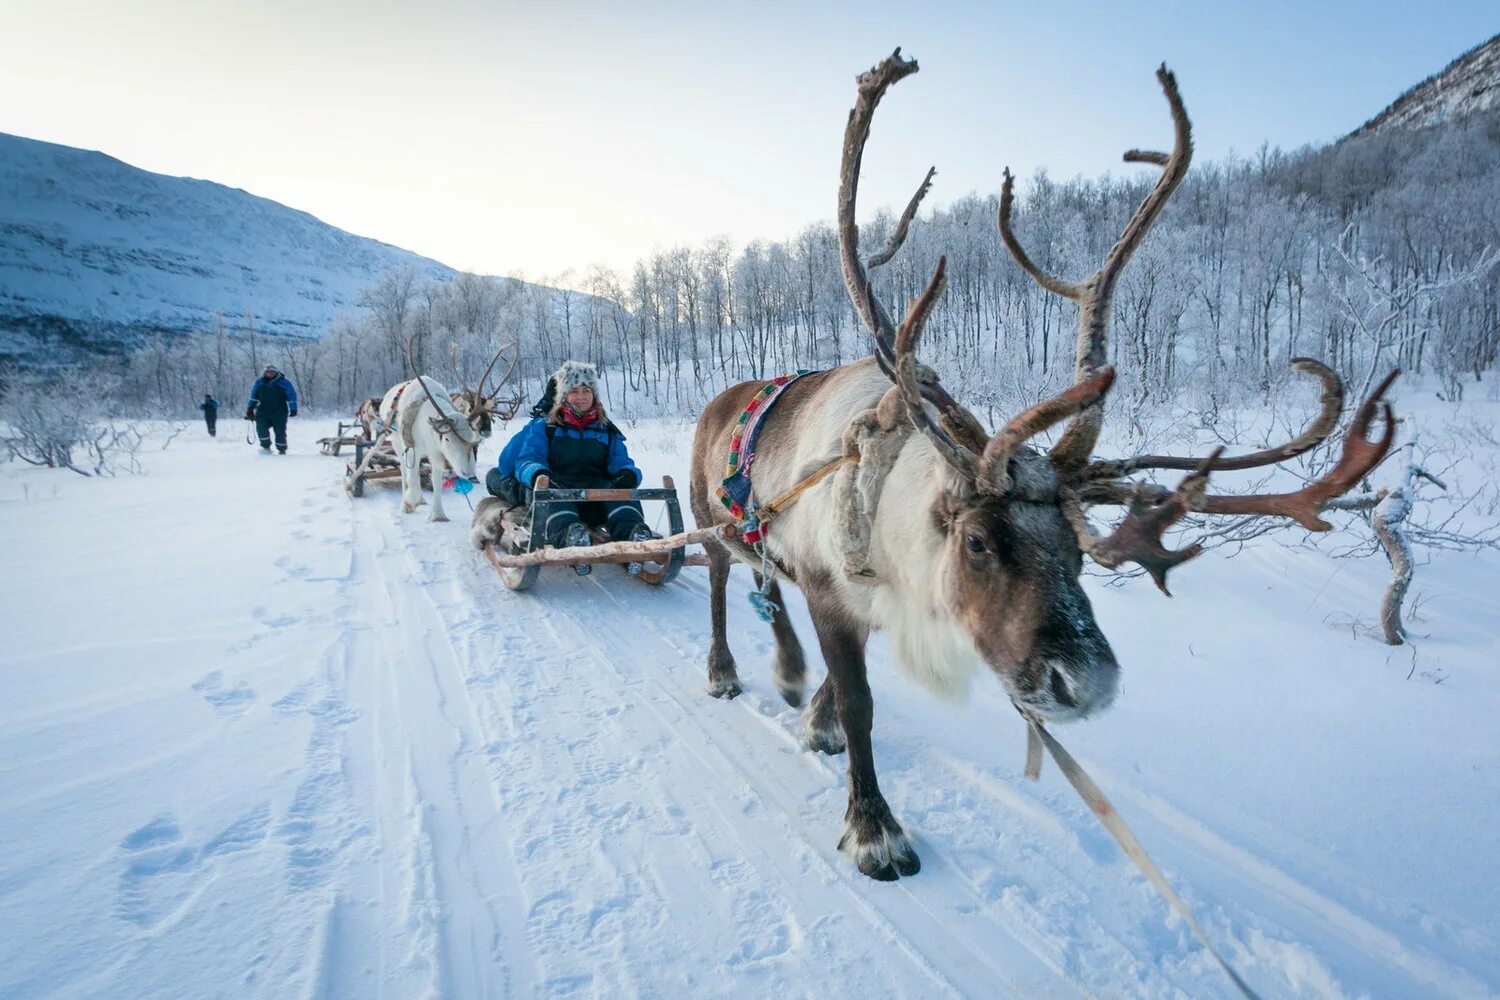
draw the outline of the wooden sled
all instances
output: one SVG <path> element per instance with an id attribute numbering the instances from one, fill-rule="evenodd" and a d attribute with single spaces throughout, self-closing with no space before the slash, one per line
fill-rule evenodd
<path id="1" fill-rule="evenodd" d="M 701 553 L 688 554 L 686 546 L 724 535 L 731 527 L 723 525 L 686 532 L 672 477 L 665 476 L 662 488 L 612 489 L 566 489 L 550 487 L 546 477 L 538 478 L 531 508 L 513 508 L 502 517 L 503 530 L 499 542 L 487 542 L 482 549 L 509 589 L 519 591 L 529 589 L 535 582 L 543 566 L 561 566 L 642 563 L 637 578 L 650 585 L 661 586 L 674 579 L 684 565 L 707 565 L 707 557 Z M 555 548 L 539 543 L 552 504 L 561 502 L 626 501 L 665 502 L 669 531 L 666 537 L 634 542 L 612 542 L 602 529 L 592 528 L 595 544 L 587 548 Z"/>
<path id="2" fill-rule="evenodd" d="M 360 441 L 369 440 L 365 437 L 364 426 L 358 422 L 347 423 L 340 421 L 337 426 L 336 436 L 322 438 L 318 440 L 321 455 L 338 456 L 342 447 L 357 445 Z"/>
<path id="3" fill-rule="evenodd" d="M 345 482 L 346 491 L 353 497 L 363 497 L 366 482 L 394 481 L 399 484 L 401 471 L 394 449 L 389 440 L 389 432 L 385 432 L 374 440 L 361 438 L 354 442 L 355 457 L 346 463 Z M 425 489 L 432 488 L 431 471 L 428 461 L 424 457 L 421 461 L 421 486 Z"/>

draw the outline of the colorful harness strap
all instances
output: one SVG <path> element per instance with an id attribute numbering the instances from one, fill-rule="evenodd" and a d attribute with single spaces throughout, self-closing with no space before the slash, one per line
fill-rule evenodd
<path id="1" fill-rule="evenodd" d="M 812 372 L 799 371 L 772 379 L 754 395 L 740 416 L 730 443 L 726 476 L 715 492 L 720 501 L 740 525 L 741 539 L 745 544 L 753 545 L 760 541 L 766 529 L 758 516 L 750 477 L 755 451 L 755 444 L 766 415 L 784 390 L 799 378 Z"/>

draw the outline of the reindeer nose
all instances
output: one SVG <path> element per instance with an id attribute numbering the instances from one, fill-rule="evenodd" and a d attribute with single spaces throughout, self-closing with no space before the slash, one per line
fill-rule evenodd
<path id="1" fill-rule="evenodd" d="M 1033 675 L 1038 678 L 1037 687 L 1021 694 L 1018 701 L 1045 719 L 1061 722 L 1075 720 L 1095 714 L 1107 708 L 1113 701 L 1118 688 L 1119 666 L 1106 646 L 1103 650 L 1090 650 L 1082 656 L 1045 655 L 1040 671 Z"/>
<path id="2" fill-rule="evenodd" d="M 1054 699 L 1059 705 L 1069 709 L 1076 709 L 1077 701 L 1072 689 L 1072 685 L 1065 671 L 1053 667 L 1049 672 L 1049 685 Z"/>

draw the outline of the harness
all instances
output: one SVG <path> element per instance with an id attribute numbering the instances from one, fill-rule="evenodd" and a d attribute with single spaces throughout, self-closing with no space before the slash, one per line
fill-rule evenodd
<path id="1" fill-rule="evenodd" d="M 402 383 L 397 387 L 391 403 L 392 420 L 389 424 L 380 418 L 380 405 L 376 405 L 376 438 L 393 430 L 396 418 L 400 412 L 400 401 L 402 396 L 411 383 L 407 381 Z"/>
<path id="2" fill-rule="evenodd" d="M 755 445 L 768 413 L 787 387 L 811 371 L 800 371 L 772 379 L 755 393 L 740 416 L 730 443 L 725 477 L 716 491 L 717 497 L 739 524 L 741 538 L 746 544 L 759 545 L 773 511 L 767 512 L 755 503 L 750 475 L 755 455 Z"/>
<path id="3" fill-rule="evenodd" d="M 798 379 L 813 372 L 801 371 L 772 379 L 753 396 L 740 416 L 731 440 L 725 477 L 716 491 L 717 497 L 738 523 L 741 541 L 750 546 L 761 558 L 760 587 L 747 596 L 758 617 L 770 623 L 780 607 L 769 598 L 769 590 L 775 578 L 765 538 L 771 520 L 813 486 L 846 464 L 859 461 L 857 456 L 843 456 L 828 463 L 800 481 L 790 489 L 763 505 L 756 503 L 750 474 L 755 454 L 755 445 L 769 411 L 785 389 Z"/>

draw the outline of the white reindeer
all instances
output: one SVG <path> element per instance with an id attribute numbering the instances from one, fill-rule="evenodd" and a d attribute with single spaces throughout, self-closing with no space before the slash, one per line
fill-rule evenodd
<path id="1" fill-rule="evenodd" d="M 477 484 L 476 454 L 483 437 L 477 425 L 481 413 L 468 418 L 454 406 L 448 390 L 429 376 L 424 375 L 391 388 L 380 402 L 380 418 L 392 431 L 394 446 L 400 464 L 403 492 L 402 512 L 412 513 L 424 502 L 421 484 L 421 459 L 426 458 L 431 469 L 433 498 L 429 522 L 448 521 L 442 507 L 442 471 L 451 468 L 455 474 Z"/>

